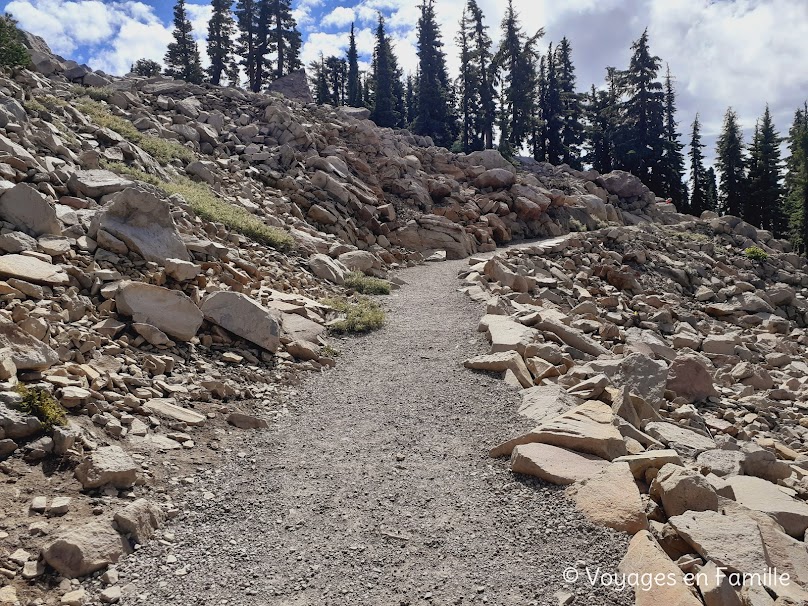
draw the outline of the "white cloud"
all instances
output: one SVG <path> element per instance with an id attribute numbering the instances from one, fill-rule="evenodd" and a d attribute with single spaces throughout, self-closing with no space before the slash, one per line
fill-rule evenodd
<path id="1" fill-rule="evenodd" d="M 356 15 L 353 9 L 339 6 L 324 16 L 320 22 L 321 26 L 326 27 L 342 27 L 347 26 L 356 20 Z"/>
<path id="2" fill-rule="evenodd" d="M 162 62 L 167 46 L 173 39 L 172 35 L 173 25 L 163 23 L 154 12 L 153 8 L 142 2 L 124 1 L 107 3 L 96 0 L 11 0 L 4 9 L 15 16 L 22 28 L 43 37 L 55 53 L 86 62 L 92 67 L 113 74 L 125 74 L 133 62 L 141 57 Z M 187 6 L 188 16 L 194 29 L 194 36 L 200 44 L 200 50 L 204 63 L 207 58 L 205 54 L 205 41 L 207 25 L 211 12 L 210 4 L 189 4 Z"/>

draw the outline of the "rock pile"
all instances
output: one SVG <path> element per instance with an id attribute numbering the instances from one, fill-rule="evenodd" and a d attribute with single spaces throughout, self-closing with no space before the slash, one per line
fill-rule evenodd
<path id="1" fill-rule="evenodd" d="M 805 259 L 790 252 L 788 245 L 734 217 L 706 213 L 697 220 L 660 205 L 666 224 L 646 222 L 567 236 L 511 250 L 489 259 L 470 258 L 470 268 L 461 274 L 464 292 L 487 306 L 479 325 L 491 344 L 490 353 L 465 361 L 468 368 L 498 372 L 522 394 L 521 414 L 537 423 L 533 430 L 492 448 L 491 456 L 511 456 L 511 470 L 565 486 L 581 510 L 595 522 L 635 535 L 620 569 L 627 573 L 673 573 L 680 582 L 637 589 L 637 604 L 793 604 L 808 600 L 808 367 L 804 361 L 808 337 L 808 270 Z"/>

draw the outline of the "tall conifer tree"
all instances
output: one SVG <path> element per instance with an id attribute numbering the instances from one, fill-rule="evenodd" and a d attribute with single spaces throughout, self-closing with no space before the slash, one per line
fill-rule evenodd
<path id="1" fill-rule="evenodd" d="M 212 0 L 212 15 L 208 25 L 207 52 L 211 62 L 208 72 L 211 83 L 219 86 L 223 74 L 227 73 L 233 61 L 235 23 L 232 16 L 230 0 Z"/>
<path id="2" fill-rule="evenodd" d="M 704 165 L 704 158 L 702 150 L 705 146 L 701 141 L 701 126 L 698 113 L 692 125 L 689 154 L 690 162 L 690 198 L 688 206 L 682 210 L 690 213 L 696 216 L 700 216 L 705 210 L 715 210 L 710 204 L 707 193 L 708 189 L 707 175 Z"/>
<path id="3" fill-rule="evenodd" d="M 744 157 L 744 147 L 741 130 L 738 123 L 737 115 L 730 107 L 725 114 L 722 132 L 717 140 L 716 157 L 716 166 L 720 175 L 720 209 L 722 213 L 741 217 L 745 205 L 746 173 L 745 174 L 746 164 Z"/>
<path id="4" fill-rule="evenodd" d="M 347 105 L 354 107 L 362 107 L 362 91 L 359 77 L 358 54 L 355 37 L 354 25 L 352 22 L 350 31 L 349 46 L 347 57 L 348 64 L 347 87 Z"/>
<path id="5" fill-rule="evenodd" d="M 191 83 L 198 84 L 202 82 L 204 74 L 202 69 L 198 47 L 193 37 L 192 27 L 187 15 L 185 4 L 185 0 L 177 0 L 174 9 L 174 29 L 173 34 L 175 41 L 169 44 L 164 60 L 166 65 L 165 74 L 176 79 L 181 79 Z"/>
<path id="6" fill-rule="evenodd" d="M 241 58 L 240 62 L 246 72 L 248 87 L 252 90 L 256 90 L 257 64 L 259 60 L 263 61 L 263 55 L 258 55 L 264 47 L 259 35 L 259 0 L 237 0 L 234 12 L 239 33 L 236 44 L 236 53 Z"/>
<path id="7" fill-rule="evenodd" d="M 766 106 L 764 113 L 756 126 L 749 161 L 748 190 L 745 197 L 744 220 L 763 229 L 768 229 L 778 238 L 787 231 L 786 213 L 783 205 L 782 164 L 780 153 L 781 138 L 775 129 L 768 106 Z"/>
<path id="8" fill-rule="evenodd" d="M 300 53 L 302 42 L 301 35 L 297 27 L 297 23 L 292 14 L 291 0 L 267 0 L 270 4 L 267 47 L 269 52 L 275 55 L 273 75 L 273 79 L 277 79 L 301 68 Z"/>
<path id="9" fill-rule="evenodd" d="M 664 126 L 665 131 L 664 154 L 662 162 L 663 180 L 664 185 L 661 194 L 672 199 L 679 209 L 684 209 L 687 204 L 687 191 L 683 181 L 685 170 L 685 161 L 682 153 L 683 145 L 679 140 L 679 135 L 675 118 L 676 107 L 675 102 L 675 92 L 671 75 L 668 66 L 664 82 L 665 103 Z"/>
<path id="10" fill-rule="evenodd" d="M 397 67 L 389 39 L 384 28 L 384 18 L 379 13 L 376 35 L 376 42 L 374 51 L 372 80 L 373 100 L 371 112 L 371 119 L 380 127 L 394 127 L 399 126 L 402 120 L 402 116 L 397 110 L 397 104 L 394 94 L 396 89 L 395 82 L 397 75 Z"/>
<path id="11" fill-rule="evenodd" d="M 443 45 L 435 14 L 434 0 L 422 0 L 420 18 L 418 22 L 418 50 L 419 64 L 418 105 L 415 119 L 412 124 L 412 131 L 416 134 L 432 137 L 436 145 L 450 148 L 456 135 L 456 127 L 450 101 L 449 81 L 446 67 L 445 54 L 441 49 Z"/>
<path id="12" fill-rule="evenodd" d="M 788 144 L 790 154 L 787 163 L 787 173 L 785 182 L 786 190 L 786 201 L 789 217 L 789 226 L 791 230 L 791 240 L 802 254 L 808 254 L 808 102 L 802 107 L 796 111 L 793 123 L 789 131 Z"/>
<path id="13" fill-rule="evenodd" d="M 572 52 L 569 40 L 565 36 L 556 48 L 555 53 L 556 71 L 562 120 L 561 129 L 562 161 L 573 168 L 578 169 L 582 168 L 580 147 L 583 141 L 583 112 L 580 94 L 575 89 L 576 80 L 572 58 Z"/>

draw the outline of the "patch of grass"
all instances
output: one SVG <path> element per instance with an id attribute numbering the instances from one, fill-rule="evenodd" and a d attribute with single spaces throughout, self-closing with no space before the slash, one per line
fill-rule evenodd
<path id="1" fill-rule="evenodd" d="M 242 207 L 232 205 L 217 197 L 206 184 L 195 182 L 186 177 L 180 176 L 174 177 L 170 182 L 120 163 L 106 163 L 105 168 L 119 174 L 123 174 L 160 188 L 170 195 L 179 194 L 196 215 L 208 221 L 222 223 L 231 230 L 238 232 L 257 242 L 278 250 L 287 250 L 294 247 L 294 240 L 286 231 L 268 225 Z"/>
<path id="2" fill-rule="evenodd" d="M 152 136 L 144 136 L 140 142 L 139 146 L 157 160 L 163 164 L 167 164 L 177 158 L 187 164 L 191 163 L 195 158 L 194 153 L 188 148 L 184 146 L 177 141 L 164 139 Z"/>
<path id="3" fill-rule="evenodd" d="M 379 304 L 366 297 L 356 297 L 355 299 L 337 298 L 326 298 L 321 302 L 331 307 L 344 317 L 329 325 L 331 331 L 338 334 L 355 333 L 367 333 L 382 327 L 385 319 L 384 312 Z"/>
<path id="4" fill-rule="evenodd" d="M 129 141 L 136 144 L 162 164 L 167 164 L 176 159 L 180 160 L 187 164 L 195 159 L 194 153 L 189 149 L 176 141 L 143 134 L 134 127 L 130 121 L 112 114 L 107 107 L 96 101 L 86 98 L 78 102 L 76 107 L 83 113 L 90 117 L 97 125 L 107 128 L 117 133 Z"/>
<path id="5" fill-rule="evenodd" d="M 584 232 L 588 231 L 586 226 L 578 220 L 574 219 L 570 219 L 569 223 L 569 227 L 570 231 L 575 232 Z"/>
<path id="6" fill-rule="evenodd" d="M 749 247 L 744 250 L 744 254 L 748 259 L 756 261 L 764 261 L 768 259 L 769 255 L 765 251 L 758 247 Z"/>
<path id="7" fill-rule="evenodd" d="M 15 390 L 22 396 L 22 402 L 19 406 L 19 410 L 24 413 L 37 417 L 42 423 L 46 430 L 50 431 L 55 426 L 64 426 L 67 422 L 67 411 L 56 400 L 50 393 L 42 389 L 30 389 L 20 383 Z"/>
<path id="8" fill-rule="evenodd" d="M 90 98 L 95 101 L 108 101 L 114 93 L 115 91 L 108 87 L 100 87 L 77 85 L 72 86 L 72 92 L 78 96 L 85 96 Z"/>
<path id="9" fill-rule="evenodd" d="M 127 140 L 133 143 L 140 143 L 143 138 L 142 134 L 134 127 L 130 121 L 112 114 L 107 107 L 96 101 L 87 98 L 83 98 L 78 101 L 76 108 L 89 117 L 99 126 L 109 129 L 117 133 Z"/>
<path id="10" fill-rule="evenodd" d="M 386 295 L 390 294 L 390 283 L 384 280 L 367 276 L 361 272 L 350 272 L 345 279 L 344 285 L 348 288 L 352 289 L 361 294 L 378 295 Z"/>
<path id="11" fill-rule="evenodd" d="M 23 106 L 27 113 L 31 114 L 30 113 L 47 111 L 47 107 L 37 99 L 31 99 L 23 102 Z"/>

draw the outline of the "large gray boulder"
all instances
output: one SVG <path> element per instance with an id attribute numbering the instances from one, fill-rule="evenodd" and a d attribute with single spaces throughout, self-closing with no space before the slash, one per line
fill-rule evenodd
<path id="1" fill-rule="evenodd" d="M 114 195 L 109 202 L 93 219 L 89 233 L 91 237 L 95 237 L 100 229 L 114 236 L 125 243 L 130 250 L 137 252 L 147 260 L 163 264 L 169 259 L 189 260 L 189 254 L 173 220 L 168 203 L 151 193 L 137 187 L 130 187 Z"/>
<path id="2" fill-rule="evenodd" d="M 120 446 L 105 446 L 91 452 L 75 469 L 75 476 L 79 481 L 84 489 L 90 489 L 110 485 L 119 488 L 128 488 L 134 485 L 137 479 L 138 465 Z"/>
<path id="3" fill-rule="evenodd" d="M 638 197 L 643 195 L 648 190 L 639 178 L 626 171 L 616 170 L 600 176 L 594 181 L 610 193 L 622 198 Z"/>
<path id="4" fill-rule="evenodd" d="M 49 345 L 25 332 L 12 322 L 6 321 L 0 321 L 0 349 L 9 354 L 18 370 L 46 370 L 59 361 L 59 356 Z"/>
<path id="5" fill-rule="evenodd" d="M 59 532 L 56 537 L 44 547 L 42 554 L 45 561 L 64 577 L 71 578 L 86 576 L 117 562 L 120 557 L 130 550 L 124 539 L 112 526 L 108 521 L 97 520 L 84 525 Z"/>
<path id="6" fill-rule="evenodd" d="M 317 253 L 309 258 L 309 267 L 314 275 L 338 285 L 342 285 L 349 270 L 339 261 L 333 259 L 326 255 Z"/>
<path id="7" fill-rule="evenodd" d="M 118 312 L 133 318 L 135 322 L 150 324 L 171 336 L 183 341 L 190 341 L 196 334 L 203 321 L 203 314 L 194 302 L 182 292 L 148 284 L 133 282 L 125 285 L 118 292 L 115 299 Z"/>
<path id="8" fill-rule="evenodd" d="M 0 196 L 0 219 L 11 223 L 20 229 L 35 236 L 48 235 L 60 235 L 62 229 L 54 208 L 40 192 L 27 183 L 20 183 L 5 192 Z"/>
<path id="9" fill-rule="evenodd" d="M 270 83 L 267 89 L 268 92 L 274 92 L 283 94 L 288 99 L 305 103 L 312 103 L 313 101 L 306 74 L 305 69 L 299 69 L 289 74 Z"/>
<path id="10" fill-rule="evenodd" d="M 109 171 L 101 169 L 94 169 L 90 170 L 83 170 L 77 171 L 71 175 L 68 181 L 68 187 L 74 195 L 82 195 L 93 198 L 99 198 L 103 196 L 121 191 L 135 184 L 133 181 Z"/>
<path id="11" fill-rule="evenodd" d="M 280 327 L 277 313 L 264 307 L 258 302 L 243 294 L 229 291 L 221 291 L 210 294 L 202 301 L 201 310 L 207 320 L 271 352 L 276 352 L 280 344 Z"/>

